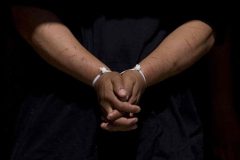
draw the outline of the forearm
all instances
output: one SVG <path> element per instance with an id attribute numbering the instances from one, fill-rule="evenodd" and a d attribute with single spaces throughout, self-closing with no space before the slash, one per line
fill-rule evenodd
<path id="1" fill-rule="evenodd" d="M 147 85 L 149 86 L 159 82 L 178 73 L 179 73 L 190 66 L 206 53 L 207 53 L 214 43 L 214 39 L 213 32 L 210 26 L 198 20 L 194 20 L 186 23 L 179 27 L 165 38 L 163 42 L 147 57 L 142 61 L 140 62 L 142 70 L 145 75 L 147 81 Z"/>
<path id="2" fill-rule="evenodd" d="M 79 43 L 67 27 L 61 23 L 59 19 L 52 13 L 41 9 L 29 7 L 13 7 L 13 17 L 17 28 L 20 33 L 47 62 L 61 70 L 69 74 L 79 80 L 85 83 L 90 85 L 95 76 L 99 73 L 99 67 L 106 66 L 96 58 Z"/>

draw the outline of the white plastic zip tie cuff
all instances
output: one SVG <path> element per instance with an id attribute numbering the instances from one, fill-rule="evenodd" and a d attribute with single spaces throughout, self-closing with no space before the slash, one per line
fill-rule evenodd
<path id="1" fill-rule="evenodd" d="M 107 69 L 109 68 L 103 67 L 98 68 L 100 69 L 100 73 L 96 75 L 97 76 L 93 79 L 92 84 L 93 88 L 94 87 L 96 83 L 102 75 L 106 73 L 111 72 L 111 70 Z"/>
<path id="2" fill-rule="evenodd" d="M 142 72 L 140 64 L 135 64 L 137 65 L 133 68 L 129 70 L 135 70 L 139 72 L 143 79 L 146 85 L 146 79 L 144 73 Z"/>

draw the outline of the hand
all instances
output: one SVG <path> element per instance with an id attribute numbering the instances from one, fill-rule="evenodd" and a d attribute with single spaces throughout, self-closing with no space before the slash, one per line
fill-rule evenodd
<path id="1" fill-rule="evenodd" d="M 141 75 L 135 70 L 127 70 L 121 75 L 123 86 L 124 89 L 120 89 L 119 92 L 116 92 L 117 96 L 123 101 L 126 101 L 130 103 L 131 104 L 137 104 L 141 96 L 145 89 L 145 82 Z M 108 120 L 114 121 L 115 120 L 121 117 L 122 117 L 122 113 L 117 111 L 114 111 L 108 115 Z M 125 117 L 130 117 L 128 116 L 133 117 L 133 115 L 131 116 L 129 114 L 125 114 Z M 120 85 L 122 86 L 122 84 Z"/>
<path id="2" fill-rule="evenodd" d="M 140 107 L 136 105 L 133 105 L 128 102 L 122 101 L 119 99 L 126 99 L 128 94 L 124 88 L 123 90 L 123 84 L 122 79 L 120 74 L 116 72 L 108 72 L 110 73 L 105 73 L 105 74 L 101 76 L 95 85 L 95 87 L 99 100 L 100 105 L 101 105 L 106 113 L 111 114 L 109 113 L 113 111 L 113 108 L 121 112 L 126 113 L 137 113 L 140 111 Z"/>
<path id="3" fill-rule="evenodd" d="M 123 84 L 122 79 L 120 74 L 116 72 L 110 72 L 103 75 L 102 75 L 95 85 L 95 88 L 97 92 L 100 104 L 104 113 L 104 117 L 106 120 L 106 122 L 103 122 L 101 125 L 102 128 L 110 131 L 124 131 L 131 130 L 135 128 L 136 128 L 136 122 L 139 120 L 135 117 L 127 117 L 129 116 L 123 117 L 127 114 L 130 115 L 130 113 L 137 113 L 140 111 L 140 107 L 136 105 L 133 105 L 128 102 L 123 101 L 127 99 L 126 95 L 129 94 L 123 88 Z"/>
<path id="4" fill-rule="evenodd" d="M 127 100 L 129 103 L 134 104 L 132 103 L 137 104 L 140 98 L 142 93 L 144 92 L 145 86 L 146 85 L 145 82 L 141 76 L 138 72 L 139 71 L 131 70 L 126 70 L 122 75 L 123 82 L 124 88 L 126 91 L 124 95 L 125 101 Z M 102 128 L 109 131 L 127 131 L 132 130 L 137 128 L 137 124 L 136 124 L 138 120 L 136 116 L 136 119 L 132 119 L 132 121 L 127 121 L 131 118 L 134 117 L 132 113 L 123 115 L 122 113 L 117 111 L 118 110 L 113 110 L 112 113 L 110 113 L 108 117 L 109 117 L 110 122 L 103 122 L 101 125 Z"/>
<path id="5" fill-rule="evenodd" d="M 138 71 L 134 70 L 126 70 L 122 75 L 123 82 L 124 88 L 128 94 L 126 96 L 128 100 L 127 101 L 132 104 L 136 104 L 138 103 L 140 98 L 146 87 L 146 86 L 145 82 L 143 78 Z"/>

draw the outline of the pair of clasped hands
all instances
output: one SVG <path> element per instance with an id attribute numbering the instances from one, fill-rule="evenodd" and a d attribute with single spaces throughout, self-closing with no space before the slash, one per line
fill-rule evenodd
<path id="1" fill-rule="evenodd" d="M 98 80 L 94 86 L 98 96 L 100 106 L 103 112 L 101 128 L 108 131 L 129 131 L 133 130 L 137 128 L 138 117 L 135 116 L 135 114 L 140 112 L 140 108 L 137 104 L 146 86 L 146 84 L 144 80 L 138 71 L 134 70 L 127 70 L 123 73 L 113 72 L 109 72 L 102 75 Z"/>

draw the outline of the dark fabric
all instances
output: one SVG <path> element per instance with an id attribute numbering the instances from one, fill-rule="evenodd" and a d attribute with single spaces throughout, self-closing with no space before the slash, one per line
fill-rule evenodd
<path id="1" fill-rule="evenodd" d="M 104 159 L 171 160 L 199 160 L 203 158 L 202 129 L 196 105 L 193 97 L 191 91 L 193 75 L 188 70 L 180 75 L 176 76 L 147 89 L 140 102 L 143 111 L 138 115 L 140 119 L 139 123 L 139 127 L 136 131 L 123 133 L 108 133 L 99 129 L 100 116 L 99 113 L 100 108 L 97 103 L 97 98 L 92 88 L 89 87 L 50 66 L 34 53 L 28 45 L 21 49 L 25 54 L 23 60 L 26 69 L 24 72 L 24 85 L 28 91 L 28 95 L 21 107 L 21 112 L 19 116 L 17 132 L 17 139 L 12 156 L 12 160 L 36 160 L 40 159 L 49 160 L 80 160 Z M 188 20 L 192 19 L 192 17 L 180 17 L 134 14 L 129 13 L 121 16 L 116 12 L 110 15 L 111 11 L 99 12 L 90 16 L 80 15 L 81 11 L 74 9 L 64 16 L 60 9 L 56 7 L 54 11 L 63 21 L 84 46 L 113 70 L 120 71 L 131 68 L 149 54 L 163 40 L 166 35 L 176 27 Z M 49 4 L 46 9 L 51 8 Z"/>
<path id="2" fill-rule="evenodd" d="M 95 159 L 96 153 L 95 135 L 97 124 L 96 112 L 95 111 L 96 105 L 88 98 L 88 103 L 84 104 L 79 97 L 78 100 L 62 98 L 61 95 L 53 94 L 48 95 L 32 96 L 27 98 L 23 105 L 19 120 L 17 140 L 12 159 L 26 160 L 39 159 L 49 160 L 58 159 L 67 159 L 71 160 L 80 159 Z"/>

